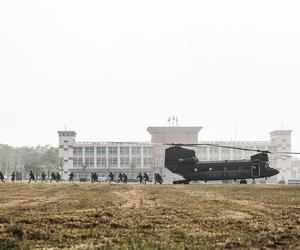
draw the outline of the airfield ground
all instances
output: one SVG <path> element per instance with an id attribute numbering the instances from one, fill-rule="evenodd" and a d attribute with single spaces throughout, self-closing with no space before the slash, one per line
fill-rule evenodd
<path id="1" fill-rule="evenodd" d="M 0 249 L 64 248 L 79 249 L 217 249 L 225 248 L 250 249 L 269 249 L 273 248 L 292 249 L 300 249 L 300 186 L 272 185 L 180 185 L 95 184 L 79 183 L 73 184 L 7 183 L 0 185 Z"/>

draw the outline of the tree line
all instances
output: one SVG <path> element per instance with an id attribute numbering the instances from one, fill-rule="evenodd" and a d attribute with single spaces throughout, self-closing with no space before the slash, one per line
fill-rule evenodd
<path id="1" fill-rule="evenodd" d="M 0 171 L 7 175 L 15 171 L 23 175 L 29 173 L 27 172 L 32 171 L 38 175 L 39 175 L 43 172 L 48 173 L 51 171 L 56 171 L 60 169 L 60 164 L 58 154 L 58 148 L 53 147 L 49 145 L 43 146 L 39 145 L 34 147 L 27 147 L 29 146 L 21 147 L 13 147 L 8 145 L 0 144 Z"/>

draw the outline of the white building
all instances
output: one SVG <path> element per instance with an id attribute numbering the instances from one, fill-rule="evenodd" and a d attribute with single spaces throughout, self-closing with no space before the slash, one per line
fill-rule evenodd
<path id="1" fill-rule="evenodd" d="M 282 152 L 291 151 L 291 130 L 277 130 L 270 132 L 270 141 L 199 141 L 198 134 L 202 127 L 150 127 L 146 130 L 151 134 L 151 142 L 76 142 L 76 131 L 59 131 L 59 156 L 63 173 L 65 179 L 72 170 L 77 178 L 88 175 L 92 172 L 96 172 L 101 176 L 107 176 L 109 172 L 124 172 L 128 174 L 129 178 L 134 178 L 138 172 L 146 172 L 151 173 L 156 172 L 165 173 L 164 164 L 164 151 L 167 146 L 161 145 L 164 143 L 193 143 L 216 144 L 246 148 L 256 150 L 268 150 L 272 152 Z M 249 159 L 255 152 L 246 151 L 208 146 L 195 147 L 196 154 L 200 161 L 228 160 Z M 271 180 L 275 181 L 300 178 L 297 171 L 293 171 L 290 157 L 282 155 L 270 154 L 269 156 L 271 164 L 281 172 Z"/>
<path id="2" fill-rule="evenodd" d="M 101 176 L 107 176 L 110 171 L 115 173 L 124 172 L 131 178 L 135 178 L 138 172 L 148 172 L 152 173 L 154 164 L 153 153 L 154 153 L 154 149 L 150 142 L 78 142 L 75 140 L 76 136 L 76 131 L 59 131 L 59 155 L 61 166 L 63 169 L 63 178 L 67 178 L 70 172 L 74 172 L 75 178 L 89 176 L 91 172 L 96 172 Z"/>

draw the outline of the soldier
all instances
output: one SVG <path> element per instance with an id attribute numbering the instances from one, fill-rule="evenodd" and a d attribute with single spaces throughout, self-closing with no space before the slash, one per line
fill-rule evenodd
<path id="1" fill-rule="evenodd" d="M 141 185 L 143 182 L 143 177 L 141 173 L 139 172 L 138 176 L 137 177 L 137 178 L 139 181 Z"/>
<path id="2" fill-rule="evenodd" d="M 32 171 L 30 171 L 29 176 L 30 176 L 28 184 L 29 183 L 32 181 L 36 182 L 35 177 Z"/>
<path id="3" fill-rule="evenodd" d="M 149 177 L 145 171 L 143 178 L 144 178 L 144 183 L 145 185 L 148 180 L 149 182 Z"/>
<path id="4" fill-rule="evenodd" d="M 123 173 L 122 178 L 124 183 L 127 184 L 128 177 L 127 176 L 125 173 Z"/>
<path id="5" fill-rule="evenodd" d="M 92 171 L 91 176 L 91 183 L 94 183 L 95 181 L 95 175 Z"/>
<path id="6" fill-rule="evenodd" d="M 4 176 L 2 172 L 0 170 L 0 178 L 1 182 L 5 183 L 4 178 Z"/>
<path id="7" fill-rule="evenodd" d="M 15 172 L 12 172 L 11 177 L 11 181 L 14 182 L 15 180 Z"/>
<path id="8" fill-rule="evenodd" d="M 114 178 L 114 174 L 111 172 L 110 171 L 109 178 L 110 178 L 109 183 L 111 183 L 112 182 Z"/>
<path id="9" fill-rule="evenodd" d="M 121 172 L 119 172 L 118 179 L 117 183 L 118 181 L 118 184 L 121 180 L 122 181 L 123 176 Z"/>
<path id="10" fill-rule="evenodd" d="M 72 182 L 73 184 L 74 173 L 72 172 L 70 172 L 69 177 L 69 182 Z"/>
<path id="11" fill-rule="evenodd" d="M 61 176 L 58 171 L 56 174 L 56 182 L 62 182 Z"/>
<path id="12" fill-rule="evenodd" d="M 54 172 L 51 173 L 51 177 L 50 184 L 52 181 L 56 181 L 56 176 Z"/>
<path id="13" fill-rule="evenodd" d="M 158 173 L 156 173 L 155 176 L 155 185 L 157 183 L 162 184 L 163 180 L 160 174 Z"/>
<path id="14" fill-rule="evenodd" d="M 42 177 L 41 182 L 45 182 L 43 181 L 47 182 L 46 178 L 46 174 L 43 172 L 42 171 L 41 177 L 41 179 Z"/>
<path id="15" fill-rule="evenodd" d="M 98 176 L 96 172 L 94 174 L 94 182 L 101 182 L 98 180 Z"/>

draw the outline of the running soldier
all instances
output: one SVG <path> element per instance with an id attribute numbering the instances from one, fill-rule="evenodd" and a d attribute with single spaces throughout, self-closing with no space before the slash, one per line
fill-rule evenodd
<path id="1" fill-rule="evenodd" d="M 94 182 L 96 182 L 100 183 L 99 179 L 98 181 L 98 176 L 96 172 L 94 174 Z"/>
<path id="2" fill-rule="evenodd" d="M 124 183 L 127 184 L 128 177 L 127 176 L 124 172 L 122 178 Z"/>
<path id="3" fill-rule="evenodd" d="M 45 182 L 43 181 L 47 182 L 46 178 L 46 174 L 43 172 L 42 171 L 41 177 L 41 179 L 42 177 L 41 182 Z"/>
<path id="4" fill-rule="evenodd" d="M 72 172 L 70 172 L 69 177 L 69 182 L 72 182 L 73 184 L 74 173 Z"/>
<path id="5" fill-rule="evenodd" d="M 1 182 L 5 183 L 4 178 L 4 176 L 2 172 L 0 170 L 0 178 Z"/>
<path id="6" fill-rule="evenodd" d="M 54 172 L 51 173 L 51 178 L 50 183 L 52 183 L 52 181 L 56 181 L 56 176 Z"/>
<path id="7" fill-rule="evenodd" d="M 110 185 L 111 183 L 112 182 L 114 178 L 114 174 L 111 172 L 110 171 L 109 177 L 110 179 L 109 180 Z"/>
<path id="8" fill-rule="evenodd" d="M 35 177 L 32 171 L 30 171 L 29 176 L 30 176 L 28 184 L 29 183 L 32 181 L 36 182 Z"/>
<path id="9" fill-rule="evenodd" d="M 12 172 L 11 177 L 11 181 L 14 182 L 15 180 L 15 172 Z"/>
<path id="10" fill-rule="evenodd" d="M 59 172 L 57 172 L 56 175 L 56 182 L 62 182 L 61 176 Z"/>
<path id="11" fill-rule="evenodd" d="M 120 172 L 119 172 L 117 184 L 118 183 L 121 181 L 122 181 L 123 177 L 122 173 Z"/>
<path id="12" fill-rule="evenodd" d="M 155 185 L 157 183 L 162 184 L 163 181 L 161 175 L 159 173 L 155 173 Z"/>
<path id="13" fill-rule="evenodd" d="M 144 184 L 148 183 L 146 182 L 148 181 L 149 183 L 149 177 L 145 171 L 143 178 L 144 178 Z"/>
<path id="14" fill-rule="evenodd" d="M 98 182 L 99 182 L 97 173 L 95 172 L 94 174 L 92 171 L 91 178 L 91 183 Z"/>
<path id="15" fill-rule="evenodd" d="M 141 185 L 143 182 L 143 177 L 141 173 L 139 172 L 138 176 L 137 177 L 137 178 L 139 181 Z"/>
<path id="16" fill-rule="evenodd" d="M 94 183 L 95 181 L 95 177 L 93 171 L 91 174 L 91 183 Z"/>

